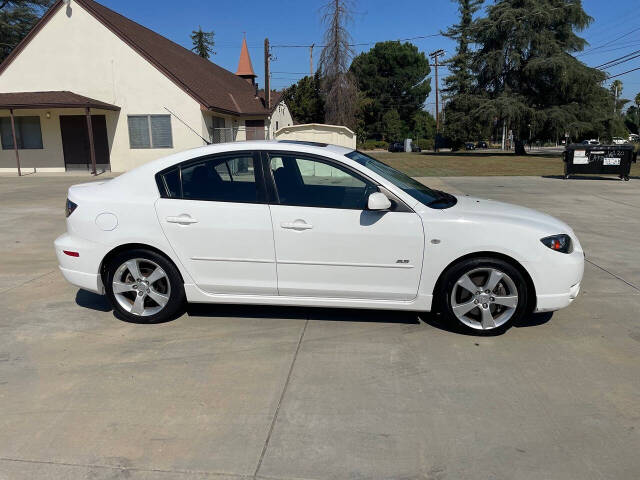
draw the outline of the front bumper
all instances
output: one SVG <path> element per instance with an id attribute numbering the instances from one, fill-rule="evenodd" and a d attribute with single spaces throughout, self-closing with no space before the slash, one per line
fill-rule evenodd
<path id="1" fill-rule="evenodd" d="M 66 233 L 56 239 L 54 243 L 55 249 L 59 264 L 59 267 L 65 279 L 70 283 L 78 287 L 95 293 L 104 294 L 104 288 L 99 271 L 101 260 L 107 252 L 105 246 L 69 235 L 70 234 Z M 65 254 L 64 251 L 78 252 L 79 256 L 76 257 Z"/>
<path id="2" fill-rule="evenodd" d="M 526 265 L 525 266 L 530 273 L 536 289 L 537 298 L 535 312 L 542 312 L 555 311 L 569 306 L 579 294 L 584 272 L 584 253 L 580 247 L 570 254 L 563 254 L 549 250 L 540 261 Z"/>
<path id="3" fill-rule="evenodd" d="M 567 293 L 556 294 L 538 295 L 537 298 L 536 312 L 546 312 L 559 310 L 568 306 L 573 302 L 580 292 L 581 284 L 579 281 L 578 283 L 570 287 Z"/>

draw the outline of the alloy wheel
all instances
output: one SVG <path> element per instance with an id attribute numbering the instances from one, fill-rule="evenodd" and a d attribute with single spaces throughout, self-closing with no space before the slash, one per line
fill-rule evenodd
<path id="1" fill-rule="evenodd" d="M 470 328 L 477 330 L 490 330 L 498 328 L 505 324 L 514 314 L 519 302 L 518 291 L 512 278 L 504 272 L 498 269 L 490 267 L 484 267 L 471 270 L 461 276 L 454 285 L 451 294 L 451 308 L 457 319 Z"/>
<path id="2" fill-rule="evenodd" d="M 157 263 L 145 258 L 134 258 L 126 261 L 120 265 L 113 276 L 112 287 L 114 296 L 121 307 L 131 314 L 139 316 L 150 316 L 158 313 L 168 304 L 171 292 L 171 287 L 168 275 Z"/>

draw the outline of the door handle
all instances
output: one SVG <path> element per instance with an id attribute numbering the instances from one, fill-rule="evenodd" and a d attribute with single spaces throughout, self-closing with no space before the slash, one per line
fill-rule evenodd
<path id="1" fill-rule="evenodd" d="M 281 228 L 286 229 L 290 229 L 299 231 L 312 229 L 314 227 L 310 224 L 309 224 L 302 220 L 297 220 L 293 222 L 289 222 L 281 223 Z"/>
<path id="2" fill-rule="evenodd" d="M 183 215 L 177 216 L 172 216 L 166 217 L 166 221 L 169 223 L 176 223 L 182 225 L 186 225 L 193 224 L 198 222 L 198 220 L 188 215 L 184 214 Z"/>

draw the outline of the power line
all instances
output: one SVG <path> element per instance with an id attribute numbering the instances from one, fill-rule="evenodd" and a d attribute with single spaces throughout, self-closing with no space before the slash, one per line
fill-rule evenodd
<path id="1" fill-rule="evenodd" d="M 594 51 L 612 44 L 621 39 L 626 37 L 639 30 L 640 30 L 640 26 L 620 36 L 615 39 L 605 43 L 601 45 L 587 50 L 575 56 L 582 56 L 589 52 L 593 52 Z"/>
<path id="2" fill-rule="evenodd" d="M 607 80 L 621 76 L 636 71 L 640 70 L 640 67 L 636 67 L 636 68 L 620 73 L 613 75 L 608 76 L 606 80 Z"/>

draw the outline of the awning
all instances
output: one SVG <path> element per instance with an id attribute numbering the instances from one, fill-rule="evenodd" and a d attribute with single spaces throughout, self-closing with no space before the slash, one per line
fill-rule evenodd
<path id="1" fill-rule="evenodd" d="M 120 107 L 97 100 L 86 97 L 69 91 L 47 91 L 45 92 L 30 92 L 0 93 L 0 109 L 13 109 L 66 108 L 92 108 L 106 110 L 119 111 Z"/>

